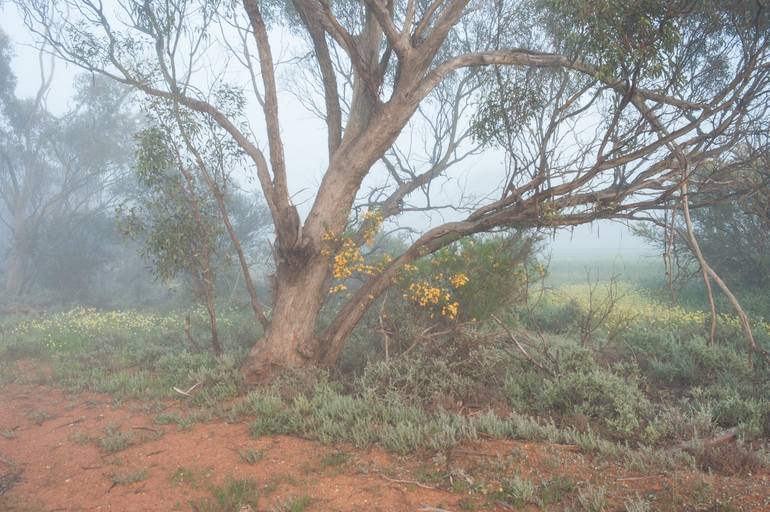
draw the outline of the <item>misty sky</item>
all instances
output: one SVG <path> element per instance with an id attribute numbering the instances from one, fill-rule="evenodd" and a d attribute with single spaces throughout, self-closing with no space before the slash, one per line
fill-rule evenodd
<path id="1" fill-rule="evenodd" d="M 284 92 L 281 97 L 281 118 L 292 192 L 301 212 L 307 212 L 314 192 L 320 182 L 325 164 L 326 136 L 322 122 L 304 108 L 289 94 Z M 616 222 L 604 221 L 558 232 L 550 244 L 553 260 L 589 257 L 599 255 L 614 257 L 634 257 L 642 253 L 653 255 L 654 251 L 638 238 L 633 236 L 625 226 Z M 14 47 L 13 68 L 18 80 L 17 94 L 26 97 L 34 95 L 40 83 L 40 72 L 37 52 L 21 18 L 13 6 L 6 4 L 0 8 L 0 27 L 10 38 Z M 57 61 L 54 84 L 48 98 L 48 108 L 55 112 L 64 111 L 72 94 L 72 81 L 81 71 L 74 66 Z M 499 177 L 500 156 L 488 155 L 461 163 L 463 177 L 472 176 L 472 183 L 485 185 L 487 192 Z M 418 219 L 409 219 L 412 224 L 428 225 L 432 221 L 424 216 Z M 454 198 L 457 185 L 450 183 L 445 186 Z M 278 48 L 286 42 L 278 40 Z M 442 221 L 436 217 L 433 222 Z"/>

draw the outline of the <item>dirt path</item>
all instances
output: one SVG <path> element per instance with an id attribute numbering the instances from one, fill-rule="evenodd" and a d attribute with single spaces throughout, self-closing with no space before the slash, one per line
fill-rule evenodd
<path id="1" fill-rule="evenodd" d="M 128 403 L 117 406 L 109 397 L 87 393 L 69 397 L 57 390 L 43 387 L 12 385 L 0 388 L 0 511 L 68 511 L 91 510 L 140 511 L 191 510 L 190 502 L 211 496 L 211 487 L 221 485 L 229 479 L 252 479 L 260 484 L 259 510 L 278 510 L 292 500 L 304 503 L 304 511 L 510 510 L 478 492 L 471 496 L 453 479 L 454 493 L 417 483 L 435 463 L 418 457 L 394 457 L 379 450 L 357 451 L 345 446 L 337 449 L 306 440 L 283 436 L 251 438 L 244 423 L 230 424 L 220 421 L 194 424 L 186 431 L 174 425 L 156 425 L 151 404 Z M 609 486 L 608 510 L 624 510 L 624 498 L 637 495 L 656 495 L 663 506 L 669 493 L 671 506 L 676 507 L 675 497 L 688 497 L 704 505 L 730 502 L 730 508 L 675 508 L 670 510 L 770 510 L 770 478 L 766 471 L 747 478 L 710 476 L 691 472 L 665 476 L 641 475 L 616 464 L 600 463 L 569 448 L 527 443 L 490 441 L 458 451 L 451 459 L 457 479 L 470 483 L 484 473 L 485 485 L 495 487 L 501 475 L 515 472 L 541 480 L 555 474 L 581 484 L 588 482 Z M 546 508 L 559 511 L 577 499 L 573 497 Z M 246 462 L 247 452 L 258 461 Z M 691 497 L 708 490 L 709 496 Z"/>

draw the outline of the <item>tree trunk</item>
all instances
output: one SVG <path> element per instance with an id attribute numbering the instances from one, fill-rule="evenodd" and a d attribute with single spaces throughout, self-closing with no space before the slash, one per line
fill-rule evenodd
<path id="1" fill-rule="evenodd" d="M 14 219 L 14 226 L 11 241 L 12 244 L 8 255 L 6 273 L 5 291 L 7 297 L 19 297 L 23 293 L 27 280 L 27 269 L 30 258 L 31 250 L 30 238 L 23 219 L 23 215 L 16 215 Z"/>
<path id="2" fill-rule="evenodd" d="M 252 383 L 268 382 L 285 370 L 301 368 L 309 364 L 316 364 L 319 360 L 319 349 L 315 330 L 318 318 L 327 293 L 328 260 L 319 254 L 293 262 L 282 261 L 279 265 L 275 281 L 274 299 L 270 323 L 263 338 L 252 348 L 242 367 L 247 382 Z"/>
<path id="3" fill-rule="evenodd" d="M 218 337 L 218 332 L 216 310 L 214 294 L 212 290 L 209 290 L 206 294 L 206 307 L 209 318 L 211 337 L 211 342 L 213 351 L 216 356 L 221 356 L 223 351 Z"/>
<path id="4" fill-rule="evenodd" d="M 5 289 L 7 297 L 17 297 L 21 295 L 26 279 L 26 258 L 22 251 L 17 248 L 12 248 L 8 258 L 8 264 L 6 272 L 6 278 Z"/>

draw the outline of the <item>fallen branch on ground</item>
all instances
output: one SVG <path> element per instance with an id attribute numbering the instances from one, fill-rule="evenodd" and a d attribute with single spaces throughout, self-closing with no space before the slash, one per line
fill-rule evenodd
<path id="1" fill-rule="evenodd" d="M 374 472 L 386 480 L 392 483 L 412 485 L 427 489 L 436 490 L 437 488 L 417 481 L 407 480 L 393 479 L 379 472 Z"/>
<path id="2" fill-rule="evenodd" d="M 202 382 L 198 382 L 185 391 L 182 390 L 176 387 L 172 387 L 173 390 L 182 395 L 190 397 L 192 391 L 202 384 Z"/>

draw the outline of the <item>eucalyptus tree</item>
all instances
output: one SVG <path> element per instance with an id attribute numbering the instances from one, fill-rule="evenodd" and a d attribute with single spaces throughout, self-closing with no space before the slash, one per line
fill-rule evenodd
<path id="1" fill-rule="evenodd" d="M 131 111 L 129 94 L 130 90 L 102 77 L 81 77 L 76 84 L 76 93 L 70 108 L 58 116 L 48 110 L 46 100 L 53 77 L 53 65 L 44 54 L 40 53 L 41 84 L 33 98 L 20 98 L 15 95 L 15 78 L 10 67 L 10 48 L 7 39 L 0 34 L 0 220 L 9 233 L 9 248 L 5 260 L 5 292 L 12 300 L 22 294 L 37 275 L 31 268 L 35 259 L 49 261 L 55 259 L 56 247 L 46 245 L 42 239 L 55 221 L 60 228 L 69 219 L 81 225 L 96 212 L 103 212 L 116 202 L 112 186 L 128 168 L 133 150 L 131 134 L 137 122 Z"/>
<path id="2" fill-rule="evenodd" d="M 704 256 L 720 275 L 733 286 L 740 287 L 743 291 L 762 290 L 770 283 L 770 154 L 766 151 L 757 151 L 750 145 L 742 144 L 736 149 L 739 154 L 735 161 L 738 165 L 724 166 L 718 170 L 720 176 L 730 178 L 724 181 L 711 184 L 698 191 L 700 206 L 692 212 L 693 227 Z M 668 283 L 672 296 L 676 302 L 679 289 L 687 285 L 697 273 L 698 263 L 689 246 L 685 223 L 681 216 L 671 219 L 671 211 L 665 214 L 653 217 L 650 223 L 636 227 L 637 234 L 645 238 L 666 257 Z M 732 196 L 730 201 L 722 200 L 726 194 Z"/>
<path id="3" fill-rule="evenodd" d="M 161 99 L 146 102 L 144 111 L 150 126 L 137 134 L 137 152 L 134 169 L 138 188 L 126 198 L 119 210 L 120 224 L 125 235 L 143 242 L 143 256 L 150 261 L 155 275 L 166 282 L 181 275 L 190 282 L 195 298 L 205 307 L 209 320 L 212 349 L 218 355 L 222 353 L 217 324 L 217 280 L 229 262 L 231 249 L 236 255 L 255 316 L 258 321 L 266 323 L 266 319 L 259 303 L 244 245 L 254 246 L 253 238 L 265 228 L 265 216 L 259 201 L 249 201 L 236 187 L 231 175 L 240 165 L 241 156 L 237 146 L 215 123 L 208 123 L 206 119 L 198 119 L 195 112 L 180 109 L 178 104 Z M 243 226 L 244 219 L 248 219 L 251 225 Z"/>
<path id="4" fill-rule="evenodd" d="M 495 229 L 572 226 L 598 219 L 629 219 L 687 198 L 687 184 L 696 168 L 723 155 L 766 114 L 770 70 L 767 9 L 762 2 L 668 0 L 664 1 L 462 0 L 314 0 L 272 1 L 121 0 L 108 6 L 99 0 L 26 0 L 21 2 L 29 26 L 60 58 L 210 118 L 232 137 L 254 167 L 274 224 L 276 272 L 268 328 L 244 364 L 249 377 L 269 378 L 282 368 L 336 362 L 351 331 L 374 301 L 395 281 L 404 266 L 463 237 Z M 307 215 L 302 218 L 292 201 L 279 105 L 278 78 L 282 70 L 274 54 L 272 34 L 293 33 L 287 50 L 311 68 L 314 95 L 304 97 L 324 119 L 328 161 Z M 423 230 L 408 248 L 370 274 L 329 322 L 318 325 L 340 249 L 363 243 L 375 223 L 397 220 L 404 211 L 443 205 L 453 206 L 456 218 Z M 447 199 L 431 184 L 446 177 L 472 173 L 461 154 L 485 150 L 505 152 L 498 177 L 480 197 Z M 397 158 L 419 120 L 444 144 L 428 144 L 423 158 Z M 447 111 L 449 123 L 433 123 L 430 112 Z M 246 76 L 244 89 L 228 77 Z M 255 117 L 247 106 L 258 106 L 262 115 Z"/>

